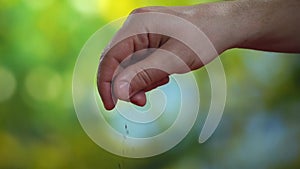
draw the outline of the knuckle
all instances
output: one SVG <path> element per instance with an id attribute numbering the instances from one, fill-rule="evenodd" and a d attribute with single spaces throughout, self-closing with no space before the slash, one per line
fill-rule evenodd
<path id="1" fill-rule="evenodd" d="M 203 64 L 200 58 L 196 55 L 192 55 L 190 58 L 188 63 L 187 63 L 191 70 L 193 70 L 197 69 L 203 65 Z"/>
<path id="2" fill-rule="evenodd" d="M 152 84 L 152 79 L 151 75 L 148 70 L 140 69 L 142 70 L 138 72 L 133 80 L 131 84 L 132 85 L 132 89 L 138 91 L 143 89 Z"/>
<path id="3" fill-rule="evenodd" d="M 146 84 L 143 86 L 147 86 L 151 84 L 152 83 L 152 79 L 150 73 L 148 71 L 144 70 L 137 75 L 140 75 L 140 80 L 144 82 L 142 83 Z"/>
<path id="4" fill-rule="evenodd" d="M 134 51 L 138 51 L 144 49 L 146 49 L 149 45 L 149 40 L 147 34 L 138 34 L 133 37 L 134 43 Z"/>
<path id="5" fill-rule="evenodd" d="M 136 14 L 141 13 L 150 12 L 150 9 L 146 7 L 140 7 L 142 8 L 137 8 L 133 10 L 130 14 Z"/>

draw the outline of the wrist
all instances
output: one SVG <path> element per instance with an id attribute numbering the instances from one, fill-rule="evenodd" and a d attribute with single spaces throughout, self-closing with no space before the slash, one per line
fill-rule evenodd
<path id="1" fill-rule="evenodd" d="M 269 26 L 265 26 L 268 25 L 268 20 L 269 20 L 266 16 L 269 11 L 266 10 L 268 4 L 265 2 L 258 0 L 259 1 L 253 0 L 240 0 L 234 1 L 235 4 L 233 8 L 234 8 L 235 21 L 236 25 L 234 29 L 236 30 L 238 38 L 239 39 L 233 47 L 236 48 L 248 48 L 253 49 L 257 48 L 254 46 L 260 46 L 259 42 L 260 43 L 265 43 L 263 39 L 267 36 L 268 32 L 271 32 L 271 30 L 268 30 Z"/>
<path id="2" fill-rule="evenodd" d="M 299 52 L 299 46 L 300 38 L 298 38 L 299 27 L 298 25 L 300 17 L 299 13 L 300 1 L 298 0 L 290 0 L 286 1 L 278 0 L 270 0 L 266 1 L 256 0 L 240 0 L 235 2 L 237 5 L 237 11 L 241 14 L 238 20 L 242 31 L 240 33 L 241 41 L 235 47 L 245 48 L 250 49 L 254 49 L 277 52 Z"/>
<path id="3" fill-rule="evenodd" d="M 221 2 L 196 5 L 194 10 L 198 12 L 195 13 L 196 16 L 191 18 L 196 18 L 195 22 L 198 27 L 206 34 L 213 44 L 219 54 L 223 52 L 228 49 L 239 47 L 243 44 L 254 39 L 259 36 L 260 32 L 256 31 L 260 29 L 260 24 L 255 21 L 250 14 L 244 14 L 243 8 L 246 8 L 238 1 L 229 1 L 225 2 Z"/>
<path id="4" fill-rule="evenodd" d="M 266 10 L 268 3 L 264 2 L 260 0 L 237 0 L 233 1 L 215 3 L 215 8 L 214 13 L 218 15 L 219 19 L 219 23 L 222 30 L 217 30 L 225 35 L 219 37 L 223 38 L 219 40 L 223 47 L 223 51 L 233 48 L 255 48 L 254 46 L 260 42 L 265 43 L 261 40 L 268 35 L 271 30 L 270 30 L 267 22 L 268 18 L 266 13 L 271 12 Z"/>

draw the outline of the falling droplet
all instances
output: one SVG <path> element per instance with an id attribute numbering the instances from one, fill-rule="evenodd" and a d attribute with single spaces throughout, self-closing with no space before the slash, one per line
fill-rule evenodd
<path id="1" fill-rule="evenodd" d="M 130 135 L 129 134 L 129 132 L 127 124 L 125 124 L 126 136 Z"/>

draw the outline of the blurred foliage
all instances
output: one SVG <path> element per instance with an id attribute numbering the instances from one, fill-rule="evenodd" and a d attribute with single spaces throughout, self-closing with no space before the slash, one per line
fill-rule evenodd
<path id="1" fill-rule="evenodd" d="M 300 135 L 300 94 L 299 90 L 300 80 L 300 56 L 296 55 L 242 50 L 233 50 L 225 52 L 221 57 L 227 74 L 228 92 L 226 108 L 222 122 L 213 137 L 206 144 L 198 145 L 196 138 L 206 114 L 200 113 L 198 122 L 188 137 L 173 150 L 162 155 L 147 159 L 128 159 L 117 157 L 106 152 L 91 141 L 81 128 L 73 108 L 71 91 L 72 87 L 72 75 L 75 62 L 80 50 L 88 38 L 98 29 L 112 20 L 126 15 L 135 8 L 150 5 L 187 5 L 213 1 L 187 0 L 146 0 L 142 1 L 126 0 L 92 0 L 88 1 L 80 0 L 0 0 L 0 157 L 0 169 L 74 169 L 99 168 L 103 169 L 124 168 L 162 168 L 166 169 L 233 168 L 300 168 L 300 147 L 299 143 Z M 209 86 L 205 69 L 197 70 L 200 83 L 200 89 L 204 96 L 209 95 L 205 88 Z M 201 112 L 206 112 L 208 102 L 205 98 Z"/>

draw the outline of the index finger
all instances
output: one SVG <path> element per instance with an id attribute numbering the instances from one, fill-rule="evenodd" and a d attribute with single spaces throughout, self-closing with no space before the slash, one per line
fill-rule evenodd
<path id="1" fill-rule="evenodd" d="M 103 102 L 104 106 L 107 110 L 112 110 L 115 106 L 115 104 L 113 100 L 112 89 L 111 85 L 112 87 L 113 76 L 116 70 L 122 61 L 128 56 L 132 53 L 134 52 L 133 44 L 131 39 L 129 38 L 128 38 L 118 43 L 111 48 L 106 51 L 108 52 L 104 52 L 101 58 L 99 65 L 97 79 L 97 83 L 98 91 Z"/>
<path id="2" fill-rule="evenodd" d="M 135 52 L 144 49 L 148 48 L 150 44 L 149 41 L 148 34 L 139 34 L 132 36 L 125 39 L 119 42 L 118 42 L 105 52 L 103 54 L 101 57 L 101 60 L 99 65 L 97 81 L 98 90 L 102 100 L 106 109 L 109 110 L 113 109 L 115 107 L 115 103 L 113 99 L 112 84 L 115 73 L 118 67 L 127 57 L 132 55 Z M 122 31 L 119 31 L 113 40 L 114 43 L 118 38 L 123 37 L 119 34 L 122 34 Z"/>

